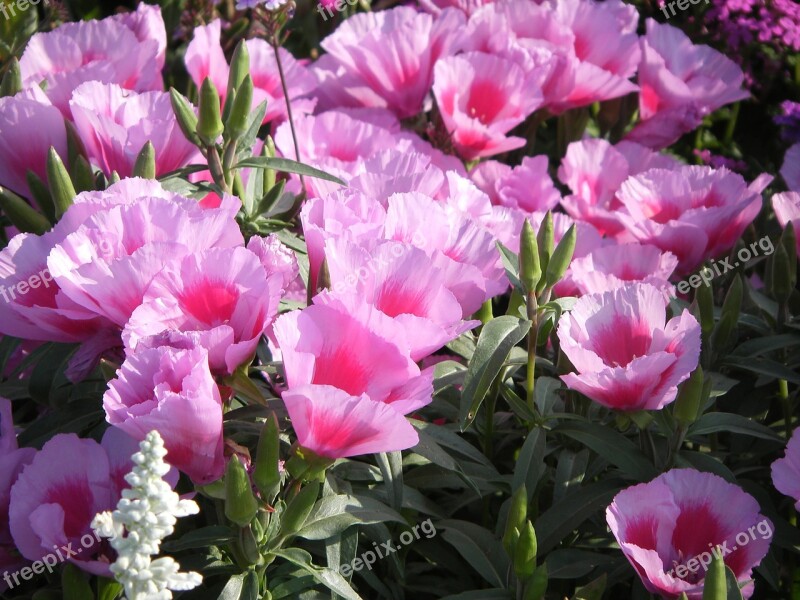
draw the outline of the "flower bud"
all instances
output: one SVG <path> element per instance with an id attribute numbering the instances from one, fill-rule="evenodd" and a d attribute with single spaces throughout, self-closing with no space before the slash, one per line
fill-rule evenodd
<path id="1" fill-rule="evenodd" d="M 517 542 L 517 538 L 526 523 L 528 500 L 526 487 L 523 483 L 512 495 L 503 538 L 503 545 L 507 553 L 511 558 L 514 554 L 514 548 Z M 515 536 L 515 528 L 517 531 L 517 536 Z"/>
<path id="2" fill-rule="evenodd" d="M 320 487 L 318 481 L 312 481 L 303 487 L 294 498 L 290 501 L 281 518 L 281 530 L 282 534 L 287 535 L 293 534 L 302 528 L 312 509 L 316 502 Z"/>
<path id="3" fill-rule="evenodd" d="M 56 218 L 60 218 L 72 204 L 76 193 L 72 182 L 68 172 L 56 150 L 51 145 L 48 155 L 46 168 L 49 186 L 55 207 Z"/>
<path id="4" fill-rule="evenodd" d="M 704 578 L 702 600 L 725 600 L 728 598 L 726 580 L 726 567 L 718 548 L 716 551 L 712 552 L 713 557 Z"/>
<path id="5" fill-rule="evenodd" d="M 524 581 L 533 575 L 536 567 L 537 541 L 533 525 L 528 519 L 522 529 L 514 551 L 513 560 L 513 565 L 516 576 L 520 581 Z"/>
<path id="6" fill-rule="evenodd" d="M 704 378 L 702 369 L 699 365 L 688 379 L 682 384 L 674 405 L 674 416 L 678 422 L 685 426 L 687 426 L 695 422 L 698 417 L 703 402 Z"/>
<path id="7" fill-rule="evenodd" d="M 271 504 L 280 489 L 279 455 L 280 445 L 279 431 L 277 419 L 274 413 L 270 413 L 261 432 L 258 443 L 253 477 L 254 483 L 265 501 Z"/>
<path id="8" fill-rule="evenodd" d="M 231 92 L 239 89 L 243 82 L 250 72 L 250 60 L 249 53 L 246 42 L 242 39 L 237 46 L 232 57 L 229 74 L 227 92 L 229 97 Z"/>
<path id="9" fill-rule="evenodd" d="M 526 293 L 533 293 L 542 275 L 542 271 L 537 241 L 530 222 L 526 218 L 521 232 L 519 262 L 520 281 Z"/>
<path id="10" fill-rule="evenodd" d="M 198 144 L 199 140 L 197 133 L 198 118 L 191 104 L 188 99 L 171 87 L 170 92 L 171 104 L 178 124 L 186 138 L 193 143 Z"/>
<path id="11" fill-rule="evenodd" d="M 524 596 L 524 600 L 542 600 L 547 589 L 548 579 L 548 575 L 546 563 L 544 563 L 538 567 L 528 581 L 527 584 Z"/>
<path id="12" fill-rule="evenodd" d="M 230 459 L 227 466 L 225 476 L 225 488 L 226 492 L 225 505 L 225 516 L 240 527 L 246 527 L 255 516 L 258 510 L 258 503 L 252 491 L 248 475 L 238 456 L 234 455 Z"/>
<path id="13" fill-rule="evenodd" d="M 224 132 L 224 126 L 221 119 L 220 108 L 220 99 L 217 89 L 207 76 L 201 86 L 200 92 L 199 115 L 197 126 L 197 133 L 202 141 L 207 147 L 215 144 L 218 138 Z"/>
<path id="14" fill-rule="evenodd" d="M 231 139 L 238 139 L 243 136 L 246 132 L 253 99 L 253 84 L 251 76 L 247 75 L 239 88 L 237 89 L 227 121 L 227 132 Z"/>
<path id="15" fill-rule="evenodd" d="M 552 212 L 548 210 L 539 228 L 537 235 L 537 242 L 542 270 L 546 272 L 549 261 L 554 249 L 554 226 Z M 544 289 L 546 284 L 546 278 L 541 278 L 537 287 L 537 293 L 541 293 Z"/>
<path id="16" fill-rule="evenodd" d="M 546 273 L 547 287 L 553 287 L 564 275 L 571 262 L 576 244 L 577 232 L 575 223 L 573 224 L 566 233 L 554 250 L 547 267 Z"/>
<path id="17" fill-rule="evenodd" d="M 155 149 L 153 145 L 150 141 L 147 141 L 138 155 L 133 170 L 133 176 L 148 179 L 156 179 L 156 162 Z"/>
<path id="18" fill-rule="evenodd" d="M 19 61 L 15 56 L 9 64 L 7 70 L 0 83 L 0 97 L 14 96 L 23 89 L 20 65 Z"/>
<path id="19" fill-rule="evenodd" d="M 29 233 L 42 234 L 49 230 L 51 226 L 50 222 L 41 214 L 34 209 L 23 199 L 6 188 L 0 187 L 0 207 L 3 212 L 17 229 L 22 232 Z"/>

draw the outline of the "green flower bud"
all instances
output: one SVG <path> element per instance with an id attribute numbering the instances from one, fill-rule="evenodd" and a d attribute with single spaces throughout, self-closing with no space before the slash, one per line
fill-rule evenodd
<path id="1" fill-rule="evenodd" d="M 20 65 L 19 61 L 15 56 L 9 64 L 7 70 L 0 83 L 0 97 L 5 97 L 14 96 L 23 89 Z"/>
<path id="2" fill-rule="evenodd" d="M 191 104 L 188 99 L 171 87 L 170 93 L 172 108 L 179 126 L 187 139 L 196 145 L 199 145 L 199 139 L 197 133 L 198 118 Z"/>
<path id="3" fill-rule="evenodd" d="M 552 287 L 563 277 L 572 259 L 576 243 L 577 234 L 576 225 L 573 224 L 556 247 L 549 261 L 546 272 L 547 286 Z"/>
<path id="4" fill-rule="evenodd" d="M 56 218 L 60 218 L 72 204 L 76 193 L 72 182 L 68 172 L 56 150 L 51 145 L 48 155 L 46 168 L 49 186 L 55 208 Z"/>
<path id="5" fill-rule="evenodd" d="M 714 310 L 713 291 L 711 285 L 706 285 L 702 284 L 695 292 L 695 299 L 697 303 L 698 311 L 698 321 L 700 322 L 702 333 L 706 336 L 710 334 L 714 326 L 714 319 L 713 308 Z"/>
<path id="6" fill-rule="evenodd" d="M 246 42 L 242 39 L 237 46 L 232 57 L 229 74 L 227 93 L 229 97 L 232 91 L 239 89 L 243 82 L 250 72 L 250 60 L 249 53 Z"/>
<path id="7" fill-rule="evenodd" d="M 722 305 L 721 317 L 711 337 L 711 343 L 715 350 L 719 350 L 727 346 L 730 340 L 738 322 L 743 296 L 743 286 L 741 275 L 737 274 L 733 281 L 731 286 L 727 293 Z"/>
<path id="8" fill-rule="evenodd" d="M 726 567 L 719 551 L 715 551 L 713 555 L 712 561 L 705 575 L 703 587 L 703 591 L 702 600 L 727 600 Z"/>
<path id="9" fill-rule="evenodd" d="M 228 127 L 227 132 L 231 139 L 235 140 L 241 138 L 246 132 L 253 99 L 253 84 L 251 76 L 247 75 L 241 85 L 237 90 L 235 95 L 227 122 Z"/>
<path id="10" fill-rule="evenodd" d="M 546 272 L 548 265 L 554 249 L 554 225 L 552 212 L 548 210 L 539 228 L 537 235 L 537 242 L 542 270 Z M 541 278 L 537 287 L 537 293 L 541 293 L 544 289 L 546 285 L 546 278 Z"/>
<path id="11" fill-rule="evenodd" d="M 82 155 L 78 155 L 75 159 L 72 171 L 72 179 L 75 186 L 76 192 L 80 193 L 86 191 L 91 191 L 95 189 L 95 176 L 90 164 Z"/>
<path id="12" fill-rule="evenodd" d="M 546 566 L 546 563 L 544 563 L 538 567 L 528 581 L 525 592 L 524 597 L 525 600 L 542 600 L 546 592 L 548 583 L 548 574 Z"/>
<path id="13" fill-rule="evenodd" d="M 203 82 L 200 91 L 199 116 L 197 126 L 197 133 L 203 143 L 207 146 L 215 144 L 218 138 L 224 132 L 224 126 L 221 118 L 220 109 L 220 100 L 218 92 L 211 80 L 207 77 Z"/>
<path id="14" fill-rule="evenodd" d="M 153 144 L 148 140 L 138 155 L 133 170 L 133 176 L 148 179 L 156 179 L 156 156 Z"/>
<path id="15" fill-rule="evenodd" d="M 703 402 L 704 378 L 702 369 L 699 365 L 688 379 L 682 384 L 674 405 L 674 416 L 678 422 L 686 426 L 695 422 L 698 417 Z"/>
<path id="16" fill-rule="evenodd" d="M 55 206 L 48 187 L 30 168 L 26 173 L 26 179 L 30 190 L 37 205 L 46 218 L 52 223 L 56 223 L 55 210 Z"/>
<path id="17" fill-rule="evenodd" d="M 534 292 L 542 274 L 542 270 L 536 237 L 530 223 L 526 218 L 521 232 L 519 262 L 520 281 L 525 291 L 528 293 Z"/>
<path id="18" fill-rule="evenodd" d="M 525 525 L 527 519 L 528 497 L 526 487 L 524 484 L 516 490 L 512 496 L 503 537 L 503 544 L 506 551 L 510 557 L 514 556 L 514 551 L 517 541 L 517 537 Z M 517 536 L 513 535 L 516 528 Z"/>
<path id="19" fill-rule="evenodd" d="M 48 231 L 51 227 L 50 222 L 33 208 L 23 199 L 6 188 L 0 187 L 0 208 L 5 214 L 14 226 L 22 232 L 29 233 L 42 234 Z"/>
<path id="20" fill-rule="evenodd" d="M 513 560 L 513 565 L 516 576 L 520 581 L 524 581 L 533 575 L 536 567 L 537 541 L 533 525 L 528 519 L 522 529 L 514 551 Z"/>
<path id="21" fill-rule="evenodd" d="M 225 514 L 227 518 L 241 527 L 247 526 L 255 516 L 258 510 L 258 503 L 252 491 L 250 481 L 247 473 L 238 456 L 234 455 L 230 459 L 226 468 L 225 479 L 226 496 L 225 501 Z"/>
<path id="22" fill-rule="evenodd" d="M 279 429 L 277 419 L 274 413 L 269 413 L 259 438 L 253 475 L 254 483 L 265 501 L 271 504 L 280 489 L 280 475 L 279 471 L 280 447 Z"/>

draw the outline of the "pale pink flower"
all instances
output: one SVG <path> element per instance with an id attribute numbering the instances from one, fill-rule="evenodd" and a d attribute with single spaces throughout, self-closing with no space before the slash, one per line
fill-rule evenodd
<path id="1" fill-rule="evenodd" d="M 788 442 L 785 451 L 785 456 L 773 462 L 771 466 L 772 480 L 776 489 L 783 494 L 792 498 L 795 502 L 795 508 L 800 510 L 800 430 L 796 430 Z"/>
<path id="2" fill-rule="evenodd" d="M 784 161 L 780 172 L 789 190 L 800 192 L 800 142 L 790 147 L 785 154 Z"/>
<path id="3" fill-rule="evenodd" d="M 123 89 L 118 84 L 104 84 L 97 82 L 87 82 L 76 88 L 70 101 L 70 107 L 76 128 L 86 148 L 90 161 L 96 165 L 108 176 L 115 170 L 123 179 L 132 175 L 136 160 L 144 145 L 150 140 L 155 150 L 156 175 L 160 176 L 193 163 L 202 161 L 199 150 L 185 138 L 177 123 L 168 94 L 157 91 L 138 93 Z"/>
<path id="4" fill-rule="evenodd" d="M 495 2 L 495 0 L 417 0 L 420 7 L 429 12 L 435 15 L 441 14 L 441 12 L 447 8 L 457 8 L 469 16 L 483 6 Z"/>
<path id="5" fill-rule="evenodd" d="M 696 45 L 678 28 L 648 18 L 646 35 L 641 38 L 642 57 L 638 77 L 640 92 L 639 106 L 641 119 L 645 121 L 663 111 L 690 106 L 694 106 L 701 116 L 712 112 L 722 106 L 748 97 L 749 93 L 742 89 L 744 74 L 739 66 L 721 53 L 705 45 Z"/>
<path id="6" fill-rule="evenodd" d="M 711 549 L 721 544 L 724 563 L 733 571 L 738 583 L 745 584 L 741 592 L 745 599 L 753 594 L 752 569 L 760 564 L 768 551 L 773 531 L 772 522 L 761 514 L 758 502 L 740 488 L 713 474 L 686 469 L 673 469 L 649 482 L 630 487 L 618 493 L 606 512 L 607 522 L 622 551 L 636 571 L 647 590 L 669 600 L 677 600 L 684 591 L 691 600 L 701 600 L 707 566 L 711 561 Z M 738 536 L 747 536 L 748 543 L 737 541 Z"/>
<path id="7" fill-rule="evenodd" d="M 648 284 L 633 283 L 609 292 L 585 295 L 579 299 L 571 312 L 562 317 L 557 331 L 562 350 L 577 371 L 560 377 L 566 384 L 606 407 L 621 411 L 658 410 L 676 399 L 678 384 L 687 379 L 698 363 L 700 348 L 700 325 L 688 310 L 666 322 L 667 299 L 663 291 Z"/>
<path id="8" fill-rule="evenodd" d="M 326 78 L 328 84 L 339 88 L 337 94 L 352 97 L 351 106 L 367 106 L 387 108 L 401 118 L 411 117 L 422 111 L 425 98 L 432 84 L 434 64 L 441 57 L 447 55 L 465 20 L 463 13 L 455 9 L 447 10 L 435 17 L 405 5 L 386 10 L 355 14 L 346 20 L 321 42 L 322 47 L 336 60 L 329 64 L 337 78 Z"/>
<path id="9" fill-rule="evenodd" d="M 790 221 L 793 225 L 798 255 L 800 257 L 800 225 L 800 192 L 786 192 L 773 195 L 772 200 L 773 209 L 778 220 L 781 226 L 785 228 Z"/>
<path id="10" fill-rule="evenodd" d="M 622 184 L 618 196 L 625 208 L 617 214 L 628 231 L 640 242 L 651 244 L 676 255 L 680 260 L 677 274 L 686 274 L 697 268 L 704 260 L 717 257 L 732 248 L 744 230 L 758 214 L 762 205 L 761 193 L 762 183 L 758 178 L 749 188 L 742 177 L 724 168 L 717 170 L 708 167 L 686 166 L 675 170 L 653 169 L 629 178 Z"/>
<path id="11" fill-rule="evenodd" d="M 178 349 L 166 346 L 147 348 L 128 356 L 104 395 L 103 404 L 108 422 L 140 442 L 154 428 L 161 434 L 168 452 L 165 460 L 185 473 L 196 483 L 203 484 L 216 480 L 223 474 L 225 464 L 223 453 L 222 408 L 220 393 L 209 369 L 207 352 L 204 348 Z"/>
<path id="12" fill-rule="evenodd" d="M 22 471 L 11 489 L 9 508 L 10 529 L 16 546 L 22 556 L 31 561 L 36 561 L 67 547 L 80 552 L 72 556 L 65 550 L 61 550 L 63 559 L 92 574 L 110 577 L 109 562 L 115 557 L 92 535 L 91 522 L 97 512 L 112 510 L 119 500 L 119 489 L 115 482 L 114 465 L 130 460 L 126 444 L 99 443 L 91 439 L 80 439 L 74 434 L 60 434 L 47 441 Z"/>
<path id="13" fill-rule="evenodd" d="M 521 164 L 513 168 L 497 161 L 482 161 L 470 174 L 471 180 L 490 197 L 492 204 L 516 208 L 528 213 L 537 212 L 544 212 L 555 207 L 561 199 L 561 195 L 555 187 L 548 173 L 548 160 L 546 156 L 524 157 Z"/>
<path id="14" fill-rule="evenodd" d="M 418 361 L 440 348 L 466 331 L 478 325 L 477 321 L 462 321 L 462 309 L 455 296 L 443 285 L 444 273 L 423 250 L 400 242 L 383 242 L 369 245 L 369 249 L 342 239 L 328 239 L 325 250 L 332 291 L 335 296 L 345 299 L 354 294 L 403 326 L 407 334 L 412 359 Z"/>
<path id="15" fill-rule="evenodd" d="M 283 392 L 282 396 L 301 447 L 306 448 L 321 456 L 333 459 L 373 453 L 399 451 L 414 447 L 419 441 L 417 432 L 404 416 L 390 406 L 373 400 L 365 394 L 354 395 L 330 385 L 302 385 Z"/>
<path id="16" fill-rule="evenodd" d="M 162 90 L 163 86 L 161 69 L 164 65 L 162 43 L 152 23 L 154 15 L 146 16 L 145 9 L 139 17 L 113 18 L 65 23 L 53 31 L 36 33 L 30 40 L 20 61 L 24 87 L 29 88 L 46 82 L 46 95 L 65 117 L 70 117 L 69 101 L 73 91 L 82 83 L 89 81 L 118 84 L 123 88 L 138 91 Z"/>
<path id="17" fill-rule="evenodd" d="M 542 104 L 541 90 L 515 62 L 492 55 L 478 52 L 470 52 L 462 55 L 445 57 L 436 63 L 433 90 L 443 121 L 459 154 L 469 160 L 501 153 L 521 147 L 525 144 L 524 138 L 506 137 L 506 133 L 522 122 Z M 495 73 L 503 73 L 502 79 L 496 78 Z"/>
<path id="18" fill-rule="evenodd" d="M 457 208 L 437 202 L 417 192 L 391 195 L 385 223 L 384 237 L 421 247 L 425 252 L 442 271 L 444 285 L 454 294 L 462 308 L 462 313 L 465 318 L 477 311 L 485 301 L 505 291 L 508 283 L 493 236 L 487 229 L 475 223 L 472 217 Z"/>
<path id="19" fill-rule="evenodd" d="M 609 291 L 622 287 L 630 282 L 640 282 L 650 284 L 669 293 L 673 287 L 669 282 L 669 278 L 677 266 L 679 259 L 669 252 L 663 252 L 654 246 L 629 243 L 630 244 L 610 245 L 597 248 L 585 256 L 572 261 L 570 266 L 572 278 L 581 294 L 589 294 Z"/>
<path id="20" fill-rule="evenodd" d="M 251 360 L 261 337 L 276 316 L 281 293 L 282 275 L 268 276 L 257 255 L 244 248 L 217 248 L 185 256 L 181 261 L 169 265 L 154 277 L 147 289 L 141 305 L 134 310 L 122 334 L 126 347 L 135 352 L 140 341 L 144 338 L 168 331 L 198 333 L 199 344 L 208 350 L 210 367 L 214 373 L 231 374 L 241 365 Z"/>
<path id="21" fill-rule="evenodd" d="M 31 170 L 46 184 L 46 163 L 49 149 L 51 145 L 64 160 L 67 156 L 67 136 L 63 117 L 57 108 L 49 104 L 42 103 L 20 94 L 13 97 L 0 98 L 0 184 L 23 197 L 32 198 L 26 178 L 26 171 Z"/>
<path id="22" fill-rule="evenodd" d="M 617 196 L 620 186 L 630 176 L 655 167 L 667 169 L 677 168 L 680 163 L 633 142 L 621 142 L 615 146 L 602 139 L 585 139 L 570 144 L 558 170 L 558 178 L 574 192 L 563 198 L 560 203 L 572 217 L 592 224 L 600 231 L 609 235 L 619 234 L 623 229 L 618 213 L 622 206 Z"/>

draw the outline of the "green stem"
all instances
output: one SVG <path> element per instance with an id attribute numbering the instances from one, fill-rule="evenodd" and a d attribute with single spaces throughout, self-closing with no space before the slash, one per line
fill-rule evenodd
<path id="1" fill-rule="evenodd" d="M 528 349 L 526 383 L 526 397 L 529 408 L 535 412 L 535 365 L 538 333 L 537 312 L 538 307 L 535 293 L 528 293 L 527 302 L 527 315 L 532 324 L 528 336 Z"/>
<path id="2" fill-rule="evenodd" d="M 277 33 L 272 36 L 271 41 L 273 48 L 278 70 L 287 111 L 287 117 L 289 124 L 294 147 L 296 160 L 301 163 L 301 158 L 295 128 L 290 100 L 283 67 L 279 51 L 280 47 L 278 42 Z M 302 188 L 305 189 L 303 174 L 299 176 Z"/>
<path id="3" fill-rule="evenodd" d="M 724 142 L 726 146 L 731 143 L 737 122 L 741 103 L 737 102 L 733 105 L 732 114 L 728 121 L 724 138 Z"/>

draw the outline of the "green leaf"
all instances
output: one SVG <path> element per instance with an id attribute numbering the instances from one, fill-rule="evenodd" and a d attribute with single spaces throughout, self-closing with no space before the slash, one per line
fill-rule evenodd
<path id="1" fill-rule="evenodd" d="M 582 449 L 576 453 L 565 449 L 560 453 L 556 470 L 553 494 L 553 503 L 556 504 L 567 495 L 570 490 L 575 487 L 580 485 L 583 480 L 589 461 L 589 453 L 588 449 Z"/>
<path id="2" fill-rule="evenodd" d="M 545 469 L 544 459 L 546 436 L 546 431 L 541 428 L 535 428 L 528 435 L 520 450 L 514 471 L 512 483 L 512 490 L 516 490 L 524 484 L 527 490 L 529 502 L 535 492 L 538 482 Z"/>
<path id="3" fill-rule="evenodd" d="M 114 600 L 119 597 L 119 596 L 123 590 L 123 586 L 115 580 L 105 577 L 98 577 L 97 586 L 98 591 L 97 596 L 98 600 Z"/>
<path id="4" fill-rule="evenodd" d="M 391 452 L 389 453 L 380 453 L 376 455 L 377 462 L 383 476 L 387 494 L 393 509 L 400 510 L 403 505 L 403 487 L 402 452 Z"/>
<path id="5" fill-rule="evenodd" d="M 607 576 L 605 572 L 602 575 L 588 584 L 577 589 L 573 597 L 573 600 L 602 600 L 603 594 L 605 590 L 607 582 Z"/>
<path id="6" fill-rule="evenodd" d="M 225 545 L 235 538 L 236 534 L 231 528 L 224 526 L 209 526 L 193 530 L 176 540 L 166 541 L 162 544 L 162 548 L 165 552 L 172 553 L 191 549 L 204 548 L 211 546 L 221 546 Z"/>
<path id="7" fill-rule="evenodd" d="M 728 432 L 741 434 L 777 442 L 782 444 L 785 440 L 775 432 L 760 423 L 741 415 L 731 413 L 711 412 L 702 416 L 689 428 L 688 436 L 703 435 L 719 432 Z"/>
<path id="8" fill-rule="evenodd" d="M 289 159 L 278 157 L 271 157 L 259 156 L 244 159 L 235 166 L 238 168 L 260 168 L 264 169 L 268 168 L 288 173 L 292 173 L 316 178 L 337 183 L 344 186 L 348 185 L 345 182 L 338 178 L 325 172 L 305 164 Z"/>
<path id="9" fill-rule="evenodd" d="M 544 556 L 563 539 L 588 518 L 604 510 L 623 486 L 617 481 L 607 479 L 582 487 L 570 494 L 539 516 L 534 525 L 537 535 L 539 550 L 539 554 Z"/>
<path id="10" fill-rule="evenodd" d="M 506 576 L 510 567 L 510 561 L 501 543 L 490 531 L 470 522 L 458 520 L 447 520 L 437 523 L 437 530 L 443 530 L 442 537 L 455 548 L 458 552 L 472 567 L 479 574 L 494 587 L 505 587 Z"/>
<path id="11" fill-rule="evenodd" d="M 219 596 L 217 600 L 240 600 L 242 591 L 244 587 L 245 574 L 238 574 L 230 577 L 228 581 Z"/>
<path id="12" fill-rule="evenodd" d="M 782 364 L 775 361 L 760 357 L 750 357 L 744 358 L 733 356 L 728 356 L 723 359 L 723 364 L 773 379 L 784 379 L 789 382 L 800 385 L 800 374 Z"/>
<path id="13" fill-rule="evenodd" d="M 466 429 L 473 421 L 482 402 L 489 388 L 501 369 L 505 360 L 512 348 L 524 338 L 531 326 L 530 321 L 520 319 L 510 316 L 499 316 L 483 326 L 475 351 L 469 364 L 462 394 L 459 414 L 462 431 Z"/>
<path id="14" fill-rule="evenodd" d="M 507 277 L 514 288 L 520 291 L 523 290 L 521 282 L 519 278 L 519 260 L 518 255 L 498 241 L 496 243 L 499 250 L 500 251 L 501 261 L 506 273 Z"/>
<path id="15" fill-rule="evenodd" d="M 62 579 L 63 600 L 94 600 L 94 594 L 89 583 L 86 575 L 72 563 L 67 563 L 62 570 Z"/>
<path id="16" fill-rule="evenodd" d="M 360 596 L 353 590 L 345 579 L 338 573 L 330 569 L 321 569 L 313 565 L 311 561 L 311 555 L 306 551 L 296 548 L 290 548 L 272 552 L 273 554 L 286 560 L 300 567 L 311 575 L 320 583 L 346 600 L 362 600 Z"/>
<path id="17" fill-rule="evenodd" d="M 654 465 L 650 462 L 636 445 L 623 435 L 614 430 L 599 424 L 588 422 L 571 421 L 558 426 L 553 431 L 567 436 L 580 442 L 619 468 L 625 473 L 638 481 L 648 481 L 655 477 L 658 473 Z"/>
<path id="18" fill-rule="evenodd" d="M 18 437 L 20 446 L 28 446 L 40 448 L 56 434 L 63 433 L 82 433 L 90 427 L 104 420 L 104 412 L 99 406 L 91 408 L 85 403 L 80 401 L 75 401 L 61 408 L 55 409 L 44 416 L 34 421 L 20 433 Z"/>
<path id="19" fill-rule="evenodd" d="M 323 540 L 341 533 L 353 525 L 393 522 L 407 524 L 406 520 L 399 513 L 378 501 L 367 497 L 343 494 L 324 496 L 314 505 L 304 524 L 295 534 L 301 537 L 311 540 Z"/>
<path id="20" fill-rule="evenodd" d="M 491 588 L 493 589 L 477 590 L 471 591 L 445 596 L 440 600 L 513 600 L 514 596 L 509 590 L 501 588 Z"/>

